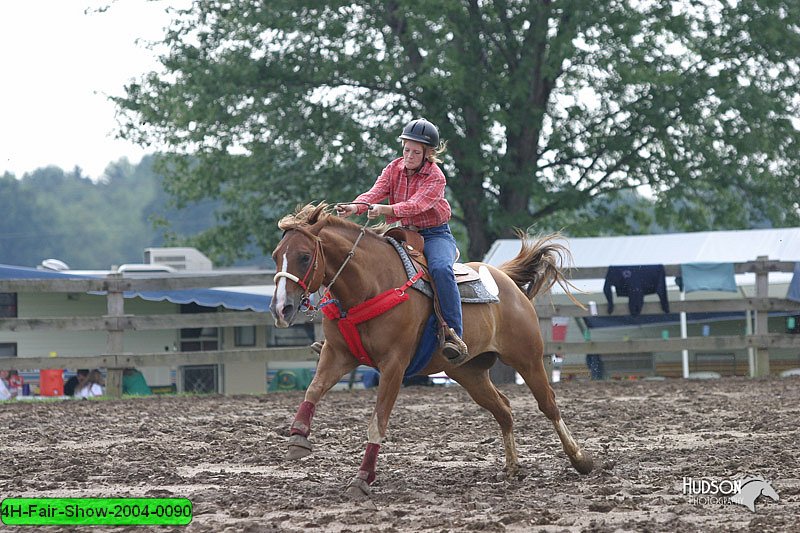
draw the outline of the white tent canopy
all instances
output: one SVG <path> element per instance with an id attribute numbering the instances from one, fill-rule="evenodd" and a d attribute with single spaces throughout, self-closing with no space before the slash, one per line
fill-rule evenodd
<path id="1" fill-rule="evenodd" d="M 730 263 L 751 261 L 760 256 L 766 256 L 771 260 L 800 262 L 800 228 L 747 230 L 715 231 L 627 236 L 572 238 L 566 237 L 564 243 L 572 253 L 574 268 L 601 267 L 615 265 L 683 264 L 704 262 L 713 263 Z M 495 266 L 511 259 L 519 252 L 520 242 L 516 239 L 496 240 L 482 261 Z M 603 280 L 576 280 L 575 284 L 582 290 L 589 292 L 602 292 Z M 755 279 L 754 274 L 736 275 L 738 286 L 753 286 Z M 792 273 L 770 273 L 770 282 L 788 283 Z M 668 277 L 668 288 L 675 288 L 674 279 Z"/>

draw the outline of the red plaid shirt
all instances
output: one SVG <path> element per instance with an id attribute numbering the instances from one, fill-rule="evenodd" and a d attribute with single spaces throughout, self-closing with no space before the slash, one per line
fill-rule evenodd
<path id="1" fill-rule="evenodd" d="M 415 174 L 407 176 L 404 171 L 403 158 L 398 158 L 387 165 L 370 190 L 357 197 L 354 202 L 378 203 L 388 197 L 389 204 L 393 205 L 393 210 L 396 216 L 385 216 L 387 224 L 399 221 L 403 226 L 413 225 L 423 229 L 438 226 L 448 222 L 451 216 L 451 208 L 444 196 L 446 177 L 435 163 L 425 162 Z M 366 211 L 366 206 L 357 206 L 359 215 Z"/>

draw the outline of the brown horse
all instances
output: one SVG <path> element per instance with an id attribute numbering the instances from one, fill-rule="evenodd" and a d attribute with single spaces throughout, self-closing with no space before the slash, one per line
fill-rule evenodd
<path id="1" fill-rule="evenodd" d="M 573 466 L 580 473 L 589 473 L 594 465 L 590 455 L 581 449 L 561 418 L 543 363 L 543 342 L 532 298 L 555 284 L 568 285 L 559 266 L 569 250 L 553 241 L 554 235 L 535 241 L 520 233 L 522 248 L 518 256 L 497 269 L 487 265 L 498 286 L 500 303 L 463 305 L 464 339 L 469 348 L 470 360 L 459 366 L 453 367 L 438 349 L 420 374 L 427 375 L 443 371 L 467 390 L 473 400 L 492 414 L 501 428 L 505 451 L 505 469 L 511 476 L 519 470 L 510 402 L 491 382 L 488 370 L 498 358 L 518 372 L 534 395 L 539 408 L 552 423 Z M 352 222 L 337 217 L 323 204 L 308 205 L 279 221 L 279 227 L 286 232 L 273 253 L 278 270 L 275 293 L 270 306 L 277 327 L 289 327 L 311 294 L 326 285 L 343 310 L 347 310 L 389 290 L 403 287 L 408 277 L 394 248 L 383 236 Z M 432 308 L 432 300 L 416 290 L 401 290 L 396 293 L 407 293 L 407 300 L 357 327 L 364 346 L 380 373 L 377 401 L 368 426 L 368 440 L 363 462 L 347 491 L 355 496 L 369 495 L 369 485 L 375 480 L 377 455 L 407 367 L 413 356 Z M 315 374 L 291 426 L 288 459 L 296 459 L 310 455 L 312 447 L 308 437 L 315 408 L 326 392 L 360 364 L 349 348 L 335 321 L 323 320 L 325 342 Z M 482 263 L 469 263 L 476 271 Z"/>

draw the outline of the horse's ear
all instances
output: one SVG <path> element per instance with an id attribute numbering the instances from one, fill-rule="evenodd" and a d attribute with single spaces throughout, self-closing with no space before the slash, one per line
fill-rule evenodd
<path id="1" fill-rule="evenodd" d="M 324 202 L 320 202 L 320 203 L 309 216 L 307 220 L 308 224 L 313 225 L 317 223 L 320 219 L 327 211 L 328 204 Z"/>

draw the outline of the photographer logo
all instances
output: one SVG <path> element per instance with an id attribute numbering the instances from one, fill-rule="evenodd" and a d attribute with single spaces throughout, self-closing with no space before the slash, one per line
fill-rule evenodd
<path id="1" fill-rule="evenodd" d="M 689 496 L 689 503 L 700 505 L 728 505 L 732 504 L 741 505 L 748 508 L 751 512 L 755 512 L 755 504 L 760 496 L 765 496 L 775 501 L 779 501 L 779 497 L 768 481 L 759 476 L 750 476 L 737 479 L 717 480 L 705 478 L 696 479 L 691 477 L 683 477 L 682 487 L 684 495 Z"/>

